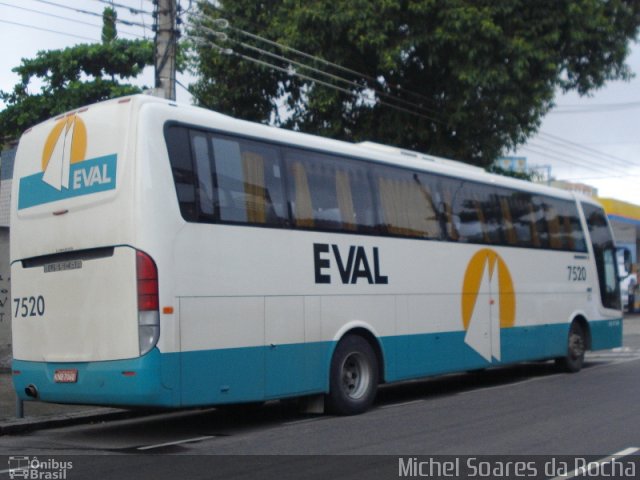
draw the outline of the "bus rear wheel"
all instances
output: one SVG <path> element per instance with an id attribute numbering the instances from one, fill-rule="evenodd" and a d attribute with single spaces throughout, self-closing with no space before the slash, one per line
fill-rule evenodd
<path id="1" fill-rule="evenodd" d="M 566 356 L 557 359 L 556 364 L 564 371 L 572 373 L 580 371 L 584 363 L 584 360 L 586 348 L 586 337 L 584 329 L 580 323 L 574 321 L 571 325 L 569 332 L 568 339 L 567 352 Z"/>
<path id="2" fill-rule="evenodd" d="M 338 344 L 332 358 L 330 370 L 330 389 L 327 399 L 329 410 L 333 413 L 344 415 L 353 415 L 365 412 L 371 405 L 376 395 L 379 377 L 376 356 L 370 344 L 360 336 L 350 335 L 341 340 Z"/>

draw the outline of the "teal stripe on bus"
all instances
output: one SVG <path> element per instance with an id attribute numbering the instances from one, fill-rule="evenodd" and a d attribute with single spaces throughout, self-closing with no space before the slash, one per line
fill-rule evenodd
<path id="1" fill-rule="evenodd" d="M 42 400 L 53 402 L 131 406 L 148 405 L 172 407 L 240 403 L 327 392 L 329 387 L 329 369 L 335 341 L 301 344 L 251 347 L 169 353 L 163 354 L 156 349 L 144 357 L 128 360 L 76 363 L 54 363 L 13 360 L 14 382 L 19 398 L 30 400 L 23 391 L 30 383 L 37 387 Z M 379 339 L 384 361 L 385 380 L 389 382 L 484 368 L 517 362 L 564 356 L 567 346 L 569 324 L 548 324 L 538 326 L 507 328 L 501 330 L 501 359 L 489 362 L 464 343 L 465 331 L 383 337 Z M 622 339 L 622 319 L 589 322 L 594 350 L 620 347 Z M 78 382 L 73 384 L 53 383 L 55 369 L 78 369 Z M 122 372 L 137 372 L 130 377 Z"/>

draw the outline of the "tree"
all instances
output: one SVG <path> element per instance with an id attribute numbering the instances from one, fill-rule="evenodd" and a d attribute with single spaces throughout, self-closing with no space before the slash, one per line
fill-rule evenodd
<path id="1" fill-rule="evenodd" d="M 117 38 L 117 14 L 116 10 L 110 7 L 106 7 L 103 11 L 103 25 L 101 38 L 103 44 L 109 43 Z"/>
<path id="2" fill-rule="evenodd" d="M 104 15 L 103 44 L 81 44 L 61 50 L 39 51 L 34 59 L 23 59 L 21 65 L 11 70 L 20 75 L 21 79 L 10 92 L 0 92 L 0 97 L 7 107 L 0 114 L 0 141 L 16 138 L 26 129 L 39 122 L 63 112 L 102 100 L 140 92 L 140 87 L 117 81 L 135 77 L 141 73 L 145 66 L 153 65 L 153 43 L 148 40 L 125 40 L 116 38 L 115 21 L 115 11 L 106 7 Z M 29 88 L 34 79 L 39 79 L 42 83 L 39 93 L 30 93 Z"/>
<path id="3" fill-rule="evenodd" d="M 246 119 L 276 123 L 281 126 L 352 141 L 372 140 L 488 166 L 504 151 L 524 142 L 539 126 L 542 118 L 551 109 L 555 92 L 574 90 L 586 96 L 613 79 L 628 80 L 633 75 L 625 64 L 629 41 L 635 39 L 640 21 L 640 3 L 635 0 L 424 0 L 353 0 L 348 2 L 280 0 L 221 0 L 215 4 L 200 1 L 191 34 L 196 50 L 194 69 L 199 77 L 191 89 L 199 104 Z M 253 34 L 324 59 L 327 63 L 263 41 Z M 224 28 L 220 18 L 230 19 L 230 28 Z M 287 115 L 282 115 L 282 103 L 288 107 Z"/>

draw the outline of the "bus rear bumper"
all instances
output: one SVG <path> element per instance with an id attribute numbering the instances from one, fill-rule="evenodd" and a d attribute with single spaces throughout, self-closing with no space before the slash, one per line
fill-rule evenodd
<path id="1" fill-rule="evenodd" d="M 165 387 L 162 382 L 162 355 L 156 348 L 146 355 L 138 358 L 122 360 L 94 362 L 66 362 L 62 363 L 13 360 L 12 367 L 14 387 L 19 400 L 36 400 L 55 403 L 120 406 L 152 406 L 165 407 L 180 406 L 175 403 L 173 391 Z M 75 371 L 77 376 L 75 380 L 61 383 L 54 380 L 55 371 Z"/>

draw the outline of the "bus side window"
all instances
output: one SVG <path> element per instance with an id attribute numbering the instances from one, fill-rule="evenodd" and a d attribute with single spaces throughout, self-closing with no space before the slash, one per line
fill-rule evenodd
<path id="1" fill-rule="evenodd" d="M 578 216 L 578 212 L 576 206 L 573 201 L 571 204 L 571 213 L 569 217 L 568 216 L 571 227 L 571 235 L 573 239 L 574 250 L 581 252 L 587 252 L 587 248 L 586 239 Z"/>
<path id="2" fill-rule="evenodd" d="M 482 196 L 479 205 L 483 212 L 484 219 L 483 220 L 485 236 L 486 241 L 491 244 L 498 245 L 504 243 L 503 222 L 500 205 L 498 198 L 497 192 L 493 186 L 482 186 L 479 190 Z"/>
<path id="3" fill-rule="evenodd" d="M 291 181 L 290 184 L 293 191 L 290 191 L 289 199 L 292 206 L 292 210 L 294 222 L 297 227 L 308 228 L 314 227 L 314 217 L 311 196 L 307 174 L 304 164 L 299 161 L 295 160 L 289 164 L 290 166 Z"/>
<path id="4" fill-rule="evenodd" d="M 441 227 L 445 234 L 444 238 L 449 241 L 460 241 L 460 219 L 454 208 L 457 199 L 461 192 L 463 183 L 456 179 L 444 177 L 440 179 L 441 203 Z"/>
<path id="5" fill-rule="evenodd" d="M 459 216 L 461 222 L 460 231 L 461 241 L 473 243 L 499 243 L 500 227 L 497 205 L 493 205 L 489 189 L 482 186 L 470 183 L 465 183 L 462 188 L 462 192 L 461 197 L 457 203 L 455 211 Z"/>
<path id="6" fill-rule="evenodd" d="M 218 201 L 219 215 L 219 220 L 226 221 L 247 223 L 248 219 L 246 205 L 244 201 L 244 176 L 242 168 L 242 163 L 240 146 L 237 140 L 232 140 L 215 137 L 212 140 Z"/>
<path id="7" fill-rule="evenodd" d="M 439 220 L 430 187 L 425 176 L 408 171 L 386 167 L 377 167 L 374 171 L 375 185 L 377 189 L 381 218 L 387 232 L 392 234 L 412 237 L 441 239 Z"/>
<path id="8" fill-rule="evenodd" d="M 556 202 L 560 220 L 562 233 L 564 238 L 563 243 L 565 248 L 572 251 L 586 252 L 586 243 L 578 215 L 576 204 L 572 201 L 557 200 Z"/>
<path id="9" fill-rule="evenodd" d="M 544 248 L 550 248 L 548 226 L 544 203 L 542 198 L 538 196 L 533 196 L 531 200 L 531 212 L 533 227 L 535 230 L 535 237 L 538 241 L 534 241 L 534 246 Z"/>
<path id="10" fill-rule="evenodd" d="M 369 181 L 364 163 L 358 161 L 344 162 L 331 156 L 292 149 L 285 149 L 285 158 L 289 181 L 289 197 L 294 223 L 297 227 L 358 232 L 372 232 L 375 227 L 375 211 L 373 207 Z"/>
<path id="11" fill-rule="evenodd" d="M 518 245 L 518 240 L 516 230 L 511 208 L 512 204 L 510 195 L 505 192 L 501 192 L 498 196 L 503 222 L 503 227 L 504 239 L 508 245 Z"/>
<path id="12" fill-rule="evenodd" d="M 549 236 L 550 249 L 563 249 L 563 234 L 561 230 L 560 219 L 558 212 L 554 205 L 547 199 L 544 204 L 545 214 Z"/>
<path id="13" fill-rule="evenodd" d="M 213 218 L 214 214 L 214 198 L 213 179 L 211 169 L 211 161 L 207 136 L 206 134 L 194 131 L 191 135 L 192 150 L 194 158 L 197 175 L 196 191 L 198 195 L 199 205 L 201 214 L 207 217 Z"/>
<path id="14" fill-rule="evenodd" d="M 281 172 L 278 151 L 274 148 L 256 144 L 252 142 L 241 142 L 242 152 L 242 165 L 244 177 L 244 191 L 245 197 L 243 201 L 246 206 L 248 222 L 273 226 L 283 226 L 287 220 L 287 212 L 285 203 L 283 183 Z"/>
<path id="15" fill-rule="evenodd" d="M 510 207 L 511 215 L 516 236 L 518 246 L 525 247 L 535 247 L 539 246 L 539 241 L 537 237 L 537 232 L 535 228 L 534 218 L 532 213 L 533 209 L 530 195 L 516 192 L 512 192 L 508 200 Z"/>
<path id="16" fill-rule="evenodd" d="M 188 221 L 197 221 L 198 215 L 196 206 L 195 177 L 191 154 L 188 129 L 180 126 L 168 126 L 165 131 L 165 138 L 170 162 L 178 201 L 181 214 L 184 219 Z"/>
<path id="17" fill-rule="evenodd" d="M 356 168 L 349 169 L 349 176 L 351 196 L 353 203 L 356 227 L 358 232 L 369 233 L 379 232 L 378 225 L 378 214 L 375 203 L 374 194 L 371 187 L 371 183 L 367 165 L 358 163 Z"/>
<path id="18" fill-rule="evenodd" d="M 277 149 L 253 142 L 217 136 L 212 137 L 219 213 L 219 220 L 229 222 L 281 226 L 286 220 L 282 182 Z"/>

